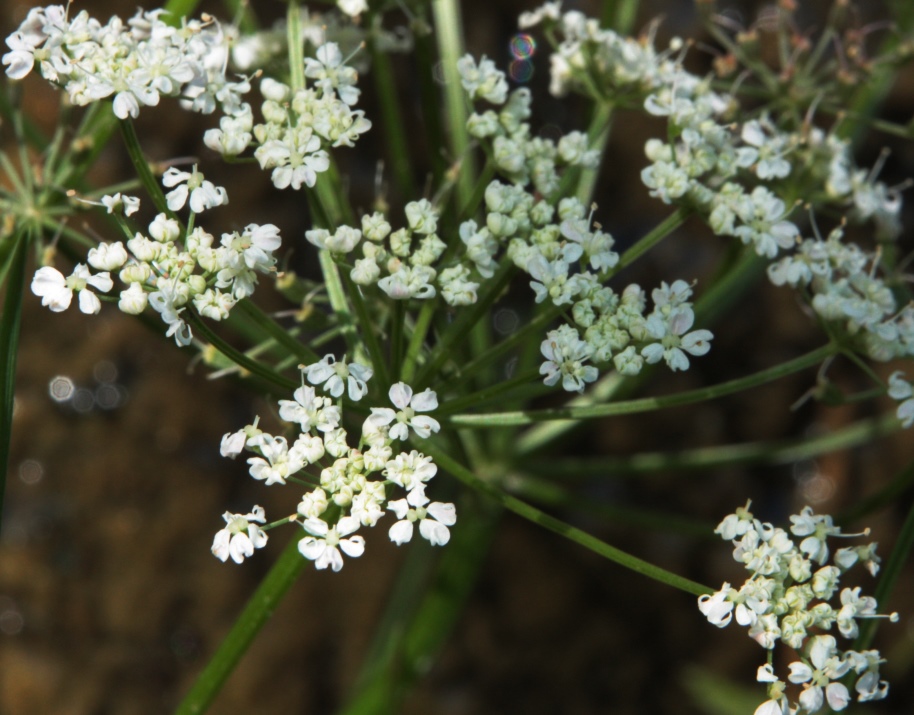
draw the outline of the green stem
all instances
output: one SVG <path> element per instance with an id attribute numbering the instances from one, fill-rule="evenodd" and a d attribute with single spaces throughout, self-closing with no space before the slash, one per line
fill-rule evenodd
<path id="1" fill-rule="evenodd" d="M 176 715 L 199 715 L 207 710 L 252 642 L 304 568 L 307 562 L 298 551 L 298 538 L 293 538 L 255 591 L 237 620 L 176 710 Z"/>
<path id="2" fill-rule="evenodd" d="M 611 130 L 613 106 L 606 102 L 597 102 L 588 130 L 589 148 L 598 150 L 600 159 L 597 166 L 583 169 L 578 179 L 575 195 L 586 207 L 592 200 L 602 163 L 605 157 L 605 150 L 609 140 Z"/>
<path id="3" fill-rule="evenodd" d="M 203 320 L 192 310 L 188 309 L 184 312 L 194 331 L 204 338 L 226 357 L 240 367 L 268 382 L 287 391 L 292 391 L 300 385 L 296 382 L 284 377 L 268 367 L 254 360 L 230 345 L 209 328 Z"/>
<path id="4" fill-rule="evenodd" d="M 2 313 L 0 317 L 0 379 L 2 379 L 2 400 L 0 400 L 0 526 L 2 526 L 3 507 L 6 479 L 9 463 L 12 426 L 17 355 L 21 323 L 22 300 L 24 291 L 28 236 L 26 232 L 19 232 L 7 240 L 15 241 L 15 247 L 9 258 L 8 268 L 4 266 L 4 278 L 8 276 Z"/>
<path id="5" fill-rule="evenodd" d="M 372 71 L 386 142 L 386 154 L 391 164 L 392 172 L 398 188 L 403 197 L 412 197 L 417 195 L 411 167 L 409 145 L 405 130 L 407 124 L 404 119 L 389 56 L 378 48 L 377 38 L 381 28 L 382 15 L 378 13 L 371 20 L 372 29 L 369 35 L 369 50 L 372 60 Z"/>
<path id="6" fill-rule="evenodd" d="M 539 421 L 562 420 L 579 420 L 638 413 L 695 403 L 717 398 L 762 385 L 817 364 L 838 351 L 835 346 L 829 344 L 792 360 L 745 377 L 712 386 L 659 397 L 644 398 L 607 404 L 537 410 L 504 412 L 500 413 L 455 415 L 444 418 L 447 423 L 459 427 L 500 427 L 532 424 Z"/>
<path id="7" fill-rule="evenodd" d="M 559 507 L 564 510 L 571 509 L 590 516 L 595 516 L 618 527 L 632 527 L 664 533 L 677 533 L 699 538 L 717 541 L 714 532 L 715 525 L 699 520 L 678 515 L 635 508 L 629 504 L 611 504 L 586 496 L 573 494 L 570 490 L 549 480 L 532 478 L 522 475 L 512 475 L 511 484 L 512 493 L 552 507 Z"/>
<path id="8" fill-rule="evenodd" d="M 639 0 L 604 0 L 601 18 L 601 26 L 611 28 L 621 35 L 625 35 L 630 34 L 636 20 L 639 4 Z"/>
<path id="9" fill-rule="evenodd" d="M 190 16 L 195 10 L 200 0 L 169 0 L 164 6 L 166 17 L 166 22 L 174 26 L 180 26 L 182 19 Z"/>
<path id="10" fill-rule="evenodd" d="M 712 593 L 713 589 L 675 574 L 620 550 L 579 529 L 561 521 L 512 496 L 505 493 L 489 482 L 479 478 L 471 471 L 427 441 L 421 443 L 421 450 L 432 457 L 436 464 L 473 489 L 480 492 L 504 507 L 524 518 L 564 537 L 624 567 L 665 584 L 695 595 Z"/>
<path id="11" fill-rule="evenodd" d="M 439 413 L 444 414 L 455 412 L 471 407 L 475 407 L 497 398 L 504 400 L 509 398 L 514 390 L 519 387 L 528 387 L 533 385 L 538 388 L 544 386 L 537 384 L 540 373 L 538 369 L 534 369 L 521 374 L 513 378 L 499 382 L 465 396 L 447 401 L 442 407 Z M 441 386 L 443 392 L 445 387 Z"/>
<path id="12" fill-rule="evenodd" d="M 365 343 L 375 373 L 383 384 L 391 384 L 390 372 L 384 358 L 383 352 L 378 338 L 377 321 L 373 320 L 361 292 L 361 287 L 354 283 L 348 273 L 344 269 L 340 274 L 342 282 L 347 294 L 351 299 L 353 307 L 360 325 L 360 334 Z"/>
<path id="13" fill-rule="evenodd" d="M 119 122 L 127 151 L 138 177 L 149 194 L 158 212 L 164 213 L 170 218 L 177 220 L 177 216 L 168 208 L 165 196 L 159 183 L 156 179 L 144 155 L 137 136 L 133 122 L 129 118 Z"/>
<path id="14" fill-rule="evenodd" d="M 288 351 L 306 363 L 313 363 L 320 360 L 320 356 L 308 347 L 294 338 L 292 334 L 263 311 L 248 298 L 237 303 L 240 310 L 267 334 Z"/>
<path id="15" fill-rule="evenodd" d="M 465 206 L 469 204 L 474 189 L 475 163 L 469 150 L 470 141 L 466 126 L 468 116 L 466 99 L 457 68 L 457 61 L 464 53 L 463 39 L 464 35 L 459 2 L 455 0 L 432 0 L 432 9 L 444 83 L 444 97 L 452 155 L 459 163 L 456 194 L 458 206 Z"/>
<path id="16" fill-rule="evenodd" d="M 453 530 L 451 540 L 438 555 L 426 544 L 410 544 L 409 552 L 388 600 L 387 610 L 375 633 L 369 654 L 353 689 L 354 695 L 340 715 L 375 715 L 401 712 L 400 704 L 410 687 L 427 668 L 456 624 L 464 605 L 476 582 L 502 511 L 470 491 L 458 506 L 462 513 L 472 513 L 473 518 L 464 520 Z"/>
<path id="17" fill-rule="evenodd" d="M 304 61 L 304 40 L 301 29 L 301 15 L 298 0 L 289 0 L 287 12 L 287 42 L 290 73 L 290 87 L 293 94 L 305 88 Z"/>
<path id="18" fill-rule="evenodd" d="M 319 252 L 319 261 L 323 274 L 330 304 L 341 327 L 348 351 L 352 356 L 357 358 L 361 361 L 368 361 L 368 357 L 364 353 L 359 337 L 356 331 L 346 293 L 343 286 L 339 268 L 330 252 L 322 248 Z"/>
<path id="19" fill-rule="evenodd" d="M 699 448 L 674 452 L 647 452 L 618 457 L 541 459 L 535 459 L 521 465 L 525 471 L 559 478 L 572 477 L 654 474 L 665 471 L 702 471 L 724 466 L 743 465 L 786 464 L 869 443 L 877 438 L 889 436 L 899 430 L 899 422 L 893 415 L 878 419 L 866 419 L 834 432 L 810 439 L 769 442 L 758 442 Z"/>
<path id="20" fill-rule="evenodd" d="M 418 67 L 419 91 L 426 145 L 432 148 L 428 157 L 431 168 L 433 186 L 439 186 L 447 168 L 447 163 L 442 153 L 446 144 L 446 136 L 440 114 L 439 86 L 434 73 L 437 65 L 432 38 L 432 32 L 425 18 L 426 7 L 422 6 L 415 9 L 417 14 L 411 28 L 415 38 L 415 60 Z"/>
<path id="21" fill-rule="evenodd" d="M 440 305 L 436 300 L 429 300 L 424 302 L 421 308 L 410 338 L 401 372 L 401 379 L 408 384 L 412 384 L 420 357 L 423 351 L 425 340 L 436 312 Z"/>

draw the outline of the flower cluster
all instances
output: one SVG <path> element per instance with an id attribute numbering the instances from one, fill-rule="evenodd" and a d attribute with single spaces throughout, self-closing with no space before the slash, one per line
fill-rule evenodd
<path id="1" fill-rule="evenodd" d="M 372 126 L 362 110 L 352 110 L 359 97 L 356 71 L 347 65 L 338 44 L 327 41 L 317 49 L 316 58 L 306 58 L 304 74 L 313 84 L 295 91 L 287 85 L 267 77 L 260 82 L 260 91 L 264 98 L 261 109 L 265 121 L 255 125 L 251 107 L 245 104 L 240 112 L 221 118 L 219 127 L 208 130 L 204 136 L 204 144 L 224 156 L 237 156 L 253 145 L 254 155 L 262 169 L 270 169 L 273 185 L 279 189 L 313 187 L 319 174 L 329 169 L 328 147 L 353 146 L 358 137 Z"/>
<path id="2" fill-rule="evenodd" d="M 418 394 L 402 382 L 390 386 L 389 397 L 393 407 L 373 407 L 363 424 L 357 447 L 349 446 L 347 432 L 342 426 L 342 406 L 330 397 L 341 397 L 345 389 L 353 403 L 365 396 L 372 371 L 368 366 L 327 355 L 319 362 L 302 367 L 303 385 L 295 391 L 292 400 L 279 400 L 279 418 L 297 432 L 294 439 L 268 434 L 253 424 L 223 437 L 221 454 L 234 458 L 245 448 L 257 455 L 248 459 L 250 476 L 269 485 L 292 482 L 314 487 L 302 496 L 296 514 L 276 523 L 299 522 L 306 534 L 299 542 L 299 551 L 319 569 L 341 570 L 344 556 L 357 557 L 364 553 L 365 539 L 356 532 L 362 527 L 374 527 L 388 512 L 396 517 L 388 532 L 391 540 L 399 545 L 411 540 L 417 521 L 420 535 L 434 545 L 445 545 L 450 539 L 449 527 L 457 522 L 454 504 L 431 501 L 425 494 L 426 486 L 438 471 L 432 459 L 415 450 L 395 452 L 395 446 L 411 434 L 424 438 L 440 430 L 439 422 L 427 414 L 438 407 L 436 394 L 428 389 Z M 229 554 L 238 562 L 258 548 L 267 542 L 251 518 L 226 514 L 227 527 L 216 534 L 212 552 L 224 562 Z M 232 533 L 250 536 L 235 549 L 225 544 Z M 399 499 L 390 498 L 398 488 L 406 493 Z M 261 517 L 264 513 L 255 506 L 254 514 Z M 332 396 L 321 396 L 315 386 Z M 247 519 L 246 531 L 241 521 Z"/>
<path id="3" fill-rule="evenodd" d="M 801 239 L 801 230 L 790 218 L 795 207 L 782 197 L 814 193 L 822 204 L 849 211 L 849 218 L 858 222 L 873 221 L 881 238 L 892 239 L 900 232 L 901 193 L 876 180 L 879 166 L 869 171 L 854 166 L 848 140 L 801 122 L 796 128 L 781 128 L 766 114 L 734 122 L 740 102 L 734 95 L 714 90 L 709 79 L 691 74 L 682 67 L 681 43 L 674 39 L 668 51 L 657 53 L 649 42 L 623 38 L 576 11 L 560 13 L 558 3 L 551 2 L 521 17 L 521 26 L 544 23 L 562 39 L 552 57 L 552 81 L 555 94 L 576 91 L 592 95 L 597 87 L 601 98 L 623 104 L 642 105 L 649 114 L 667 119 L 665 139 L 649 139 L 644 150 L 650 163 L 642 172 L 642 179 L 652 195 L 665 202 L 685 205 L 701 214 L 716 234 L 735 237 L 772 262 L 768 272 L 772 283 L 808 289 L 814 311 L 826 321 L 839 322 L 871 358 L 882 361 L 914 355 L 914 306 L 899 307 L 889 284 L 879 273 L 879 254 L 844 242 L 842 229 L 833 230 L 828 239 Z"/>
<path id="4" fill-rule="evenodd" d="M 756 715 L 806 715 L 819 711 L 826 702 L 834 710 L 843 710 L 852 696 L 842 681 L 846 675 L 853 675 L 854 689 L 860 702 L 885 698 L 889 684 L 879 678 L 879 664 L 884 662 L 878 651 L 841 650 L 835 637 L 827 633 L 835 626 L 842 637 L 853 640 L 859 633 L 858 620 L 879 617 L 874 597 L 862 595 L 859 587 L 839 589 L 841 577 L 855 564 L 860 563 L 874 576 L 881 562 L 875 552 L 876 544 L 842 547 L 831 553 L 829 538 L 860 536 L 843 534 L 828 515 L 815 515 L 809 506 L 790 518 L 792 523 L 789 532 L 754 518 L 747 505 L 722 520 L 714 532 L 735 545 L 733 556 L 753 575 L 738 589 L 725 582 L 718 592 L 698 598 L 698 607 L 712 624 L 723 628 L 733 620 L 749 629 L 749 636 L 769 652 L 780 641 L 800 654 L 798 660 L 791 663 L 787 681 L 802 686 L 797 705 L 788 703 L 787 684 L 776 675 L 770 661 L 758 669 L 757 680 L 768 684 L 769 699 L 757 708 Z M 897 622 L 897 613 L 888 617 Z M 832 602 L 837 595 L 840 605 Z"/>
<path id="5" fill-rule="evenodd" d="M 118 308 L 126 313 L 136 315 L 151 306 L 168 326 L 167 335 L 183 346 L 190 343 L 193 335 L 182 314 L 189 304 L 201 315 L 217 321 L 226 319 L 235 304 L 253 293 L 259 273 L 273 272 L 276 259 L 273 254 L 282 244 L 278 228 L 271 224 L 249 224 L 241 232 L 223 233 L 219 242 L 199 225 L 188 232 L 177 220 L 161 212 L 149 223 L 147 233 L 132 233 L 121 215 L 131 214 L 138 201 L 132 197 L 121 197 L 117 202 L 106 196 L 102 201 L 122 222 L 127 238 L 126 242 L 102 243 L 88 252 L 88 265 L 78 264 L 68 278 L 51 265 L 38 268 L 30 288 L 54 313 L 67 310 L 76 291 L 82 313 L 98 313 L 102 304 L 92 288 L 106 294 L 115 286 L 110 274 L 115 271 L 125 287 L 119 294 Z M 188 202 L 193 215 L 229 201 L 224 188 L 214 186 L 195 167 L 191 173 L 169 168 L 162 181 L 171 190 L 166 197 L 170 211 L 180 210 Z M 93 275 L 88 266 L 101 272 Z"/>
<path id="6" fill-rule="evenodd" d="M 229 116 L 242 110 L 241 96 L 251 89 L 247 80 L 229 81 L 224 72 L 229 52 L 227 38 L 220 25 L 212 20 L 184 20 L 179 28 L 163 22 L 163 10 L 147 12 L 140 10 L 126 22 L 115 15 L 104 25 L 82 10 L 73 19 L 68 16 L 69 6 L 56 5 L 43 8 L 33 8 L 18 29 L 5 40 L 11 50 L 2 57 L 8 77 L 21 79 L 30 73 L 37 62 L 43 77 L 65 89 L 72 104 L 85 105 L 112 96 L 114 112 L 121 119 L 138 116 L 140 107 L 157 105 L 161 96 L 180 97 L 184 106 L 197 112 L 212 113 L 218 105 Z"/>
<path id="7" fill-rule="evenodd" d="M 349 61 L 355 69 L 362 71 L 368 67 L 370 54 L 354 52 L 370 39 L 381 52 L 405 52 L 413 47 L 413 36 L 405 26 L 397 27 L 391 30 L 378 26 L 353 23 L 350 18 L 358 14 L 348 10 L 364 4 L 364 0 L 350 0 L 350 7 L 344 7 L 345 0 L 338 5 L 342 13 L 332 10 L 316 12 L 306 7 L 300 7 L 298 21 L 302 41 L 317 48 L 328 42 L 336 42 L 345 55 L 353 55 Z M 232 66 L 238 71 L 248 73 L 274 65 L 288 55 L 288 20 L 284 17 L 279 19 L 270 27 L 236 37 L 232 43 L 231 56 Z"/>
<path id="8" fill-rule="evenodd" d="M 879 252 L 865 250 L 854 244 L 843 242 L 843 230 L 835 228 L 826 239 L 804 239 L 796 252 L 770 265 L 768 269 L 769 278 L 776 285 L 787 285 L 807 289 L 812 298 L 811 303 L 814 311 L 824 320 L 844 325 L 847 334 L 854 337 L 864 351 L 874 360 L 884 361 L 904 357 L 914 357 L 914 305 L 909 304 L 899 309 L 893 291 L 877 273 L 879 266 Z"/>
<path id="9" fill-rule="evenodd" d="M 896 371 L 889 377 L 889 388 L 888 393 L 890 397 L 899 402 L 896 415 L 902 422 L 903 427 L 908 428 L 914 425 L 914 386 L 902 376 L 905 374 L 900 371 Z"/>

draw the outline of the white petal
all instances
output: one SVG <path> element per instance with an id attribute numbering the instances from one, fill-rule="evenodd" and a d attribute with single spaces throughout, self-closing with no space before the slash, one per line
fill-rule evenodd
<path id="1" fill-rule="evenodd" d="M 454 504 L 448 503 L 434 502 L 427 507 L 427 512 L 443 525 L 451 526 L 456 523 L 456 510 Z"/>
<path id="2" fill-rule="evenodd" d="M 417 411 L 422 412 L 427 412 L 438 408 L 437 394 L 430 389 L 427 389 L 422 392 L 414 395 L 411 402 L 411 406 Z"/>
<path id="3" fill-rule="evenodd" d="M 389 391 L 389 397 L 395 406 L 402 410 L 409 405 L 413 394 L 412 388 L 401 381 L 397 383 L 392 385 Z"/>
<path id="4" fill-rule="evenodd" d="M 97 296 L 89 290 L 83 290 L 79 292 L 79 307 L 81 311 L 86 314 L 96 314 L 100 311 L 101 305 Z"/>
<path id="5" fill-rule="evenodd" d="M 360 556 L 364 553 L 365 543 L 364 538 L 360 536 L 354 536 L 349 539 L 345 539 L 340 542 L 340 548 L 346 555 L 355 558 Z"/>
<path id="6" fill-rule="evenodd" d="M 399 545 L 410 541 L 413 533 L 413 527 L 412 523 L 406 520 L 402 520 L 395 523 L 389 530 L 389 536 L 391 540 Z"/>
<path id="7" fill-rule="evenodd" d="M 425 538 L 433 545 L 444 545 L 448 543 L 450 537 L 450 533 L 446 525 L 429 519 L 421 519 L 419 526 L 420 534 Z"/>

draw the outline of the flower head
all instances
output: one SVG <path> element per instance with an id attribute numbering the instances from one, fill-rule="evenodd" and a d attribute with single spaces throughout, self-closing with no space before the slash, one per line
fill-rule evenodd
<path id="1" fill-rule="evenodd" d="M 253 522 L 264 523 L 265 519 L 264 508 L 255 505 L 252 512 L 244 515 L 226 512 L 223 516 L 227 526 L 216 533 L 211 550 L 214 555 L 224 563 L 230 556 L 235 563 L 242 563 L 245 557 L 253 555 L 255 549 L 265 546 L 268 538 L 266 533 Z"/>
<path id="2" fill-rule="evenodd" d="M 419 412 L 428 412 L 438 408 L 437 394 L 429 388 L 415 395 L 411 387 L 401 381 L 390 387 L 389 396 L 397 411 L 390 408 L 373 408 L 367 422 L 376 427 L 381 427 L 393 424 L 389 429 L 390 438 L 406 440 L 410 427 L 419 437 L 426 438 L 433 432 L 439 432 L 440 423 L 432 417 L 415 414 Z"/>

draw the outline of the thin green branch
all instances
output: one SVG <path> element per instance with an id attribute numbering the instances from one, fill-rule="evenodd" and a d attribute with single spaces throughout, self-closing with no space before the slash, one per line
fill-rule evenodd
<path id="1" fill-rule="evenodd" d="M 0 526 L 2 526 L 3 507 L 6 479 L 9 463 L 13 414 L 17 351 L 21 324 L 22 301 L 24 292 L 28 234 L 22 231 L 7 239 L 15 242 L 15 246 L 3 271 L 7 279 L 2 312 L 0 316 L 0 379 L 2 379 L 2 398 L 0 398 Z"/>
<path id="2" fill-rule="evenodd" d="M 507 509 L 526 519 L 560 535 L 624 567 L 665 584 L 695 595 L 712 593 L 713 589 L 675 574 L 614 547 L 579 529 L 561 521 L 510 495 L 503 492 L 491 483 L 482 479 L 428 441 L 420 443 L 422 451 L 431 456 L 439 467 L 450 473 L 470 488 L 480 492 Z"/>
<path id="3" fill-rule="evenodd" d="M 756 387 L 815 365 L 836 352 L 836 348 L 831 343 L 802 356 L 751 375 L 716 385 L 659 397 L 644 398 L 614 403 L 579 407 L 567 407 L 550 409 L 481 414 L 454 415 L 442 418 L 450 425 L 460 427 L 499 427 L 525 425 L 541 421 L 562 420 L 582 420 L 638 413 L 695 403 L 717 398 Z"/>
<path id="4" fill-rule="evenodd" d="M 240 367 L 268 382 L 284 390 L 290 392 L 298 387 L 298 383 L 279 374 L 269 367 L 256 361 L 230 345 L 213 331 L 209 327 L 192 309 L 186 309 L 185 314 L 194 331 L 204 338 L 226 357 Z"/>
<path id="5" fill-rule="evenodd" d="M 306 345 L 295 339 L 291 332 L 278 323 L 261 309 L 252 300 L 246 299 L 238 303 L 238 308 L 268 335 L 289 352 L 300 360 L 309 363 L 317 362 L 321 357 Z"/>
<path id="6" fill-rule="evenodd" d="M 233 626 L 176 710 L 176 715 L 199 715 L 207 710 L 250 645 L 308 562 L 298 551 L 298 538 L 293 538 L 289 543 L 254 593 Z"/>
<path id="7" fill-rule="evenodd" d="M 639 453 L 617 457 L 535 459 L 520 464 L 524 470 L 533 474 L 548 475 L 555 478 L 598 476 L 612 477 L 660 473 L 664 471 L 703 471 L 725 466 L 744 465 L 787 464 L 829 453 L 852 448 L 895 433 L 900 429 L 900 422 L 893 415 L 875 419 L 865 419 L 839 430 L 809 439 L 756 442 L 699 448 L 677 451 Z"/>
<path id="8" fill-rule="evenodd" d="M 466 126 L 468 116 L 466 99 L 457 68 L 457 61 L 464 53 L 463 39 L 464 35 L 459 2 L 455 0 L 432 0 L 431 4 L 435 23 L 435 35 L 437 40 L 443 78 L 445 106 L 448 119 L 448 132 L 453 158 L 459 162 L 457 182 L 457 205 L 462 207 L 469 204 L 475 182 L 475 163 L 470 152 L 470 141 Z"/>
<path id="9" fill-rule="evenodd" d="M 128 118 L 119 121 L 128 154 L 141 182 L 151 198 L 158 212 L 164 213 L 170 218 L 177 220 L 177 216 L 168 207 L 164 193 L 159 183 L 156 179 L 144 155 L 132 121 Z"/>
<path id="10" fill-rule="evenodd" d="M 393 175 L 401 195 L 406 199 L 417 195 L 410 161 L 409 142 L 406 135 L 406 123 L 401 108 L 401 104 L 389 55 L 378 47 L 378 37 L 381 30 L 382 15 L 378 13 L 371 18 L 371 31 L 369 35 L 369 50 L 372 60 L 372 74 L 379 104 L 385 138 L 386 154 L 390 161 Z"/>

